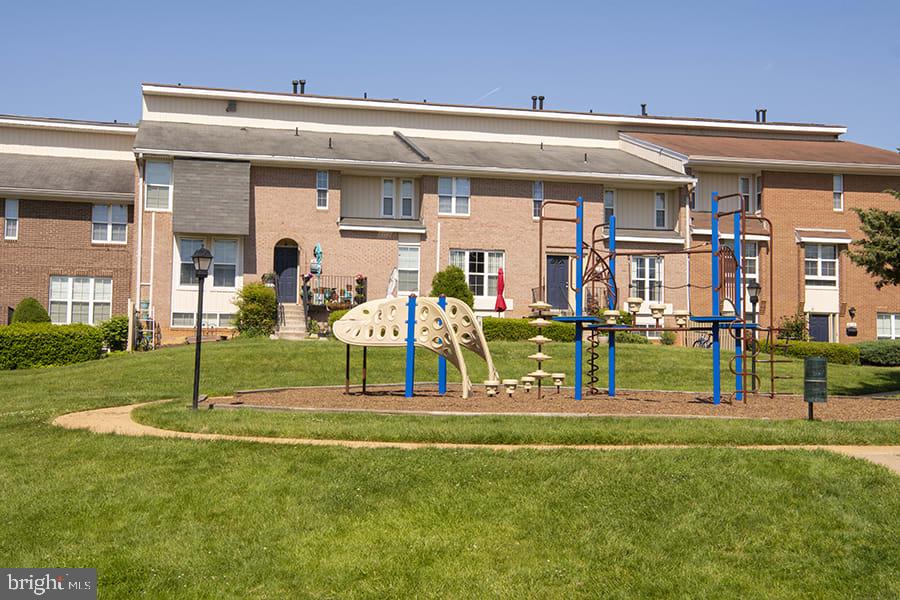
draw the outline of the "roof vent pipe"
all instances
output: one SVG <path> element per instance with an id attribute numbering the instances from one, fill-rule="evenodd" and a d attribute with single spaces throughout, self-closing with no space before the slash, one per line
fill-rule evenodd
<path id="1" fill-rule="evenodd" d="M 541 95 L 542 96 L 538 96 L 539 104 L 538 108 L 540 109 L 538 110 L 543 110 L 544 108 L 544 104 L 545 96 Z"/>
<path id="2" fill-rule="evenodd" d="M 293 95 L 298 93 L 298 88 L 299 80 L 294 79 L 296 80 L 292 80 L 292 91 Z"/>
<path id="3" fill-rule="evenodd" d="M 306 80 L 301 80 L 303 79 L 299 80 L 300 88 L 300 94 L 305 94 L 305 90 Z"/>
<path id="4" fill-rule="evenodd" d="M 647 104 L 645 103 L 641 103 L 641 115 L 644 116 L 648 116 L 647 108 Z"/>
<path id="5" fill-rule="evenodd" d="M 755 120 L 758 124 L 760 122 L 761 118 L 761 109 L 756 109 L 755 112 Z"/>
<path id="6" fill-rule="evenodd" d="M 767 109 L 761 109 L 761 114 L 762 118 L 761 122 L 765 123 L 766 121 L 767 123 L 767 117 L 766 112 L 767 114 Z"/>
<path id="7" fill-rule="evenodd" d="M 532 110 L 536 110 L 537 108 L 537 102 L 538 98 L 535 94 L 531 97 L 532 101 Z"/>

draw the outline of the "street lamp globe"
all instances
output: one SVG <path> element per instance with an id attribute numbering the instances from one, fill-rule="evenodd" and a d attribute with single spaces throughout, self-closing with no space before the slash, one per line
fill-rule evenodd
<path id="1" fill-rule="evenodd" d="M 213 255 L 205 246 L 201 245 L 201 247 L 192 255 L 192 259 L 196 274 L 198 278 L 204 278 L 208 275 L 209 269 L 213 259 Z"/>
<path id="2" fill-rule="evenodd" d="M 752 280 L 747 286 L 749 298 L 749 300 L 752 305 L 756 305 L 758 303 L 761 286 L 756 280 Z"/>

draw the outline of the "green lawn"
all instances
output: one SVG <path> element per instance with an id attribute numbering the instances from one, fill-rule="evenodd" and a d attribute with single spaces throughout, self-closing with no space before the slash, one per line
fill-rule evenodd
<path id="1" fill-rule="evenodd" d="M 291 598 L 436 597 L 633 598 L 895 598 L 900 596 L 900 477 L 876 465 L 824 452 L 732 450 L 728 449 L 513 452 L 361 450 L 109 436 L 57 429 L 48 423 L 54 415 L 79 409 L 190 395 L 192 352 L 187 347 L 60 368 L 0 373 L 0 563 L 6 566 L 79 566 L 99 569 L 101 598 Z M 327 383 L 341 377 L 340 349 L 329 344 L 298 344 L 246 341 L 206 347 L 203 392 L 221 395 L 240 388 Z M 621 363 L 657 370 L 667 361 L 689 363 L 681 389 L 704 389 L 685 351 L 633 347 L 621 352 Z M 887 389 L 898 380 L 895 370 L 831 369 L 833 390 Z M 370 354 L 373 381 L 399 381 L 400 354 L 379 350 Z M 526 347 L 517 343 L 495 347 L 501 366 Z M 623 374 L 622 387 L 649 387 L 644 376 Z M 422 379 L 433 379 L 433 359 L 421 360 Z M 561 344 L 550 346 L 559 356 L 568 350 Z"/>

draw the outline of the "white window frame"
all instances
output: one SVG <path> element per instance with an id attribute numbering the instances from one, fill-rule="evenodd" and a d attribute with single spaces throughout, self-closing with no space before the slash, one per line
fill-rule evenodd
<path id="1" fill-rule="evenodd" d="M 397 265 L 398 275 L 398 283 L 397 287 L 398 295 L 403 295 L 418 294 L 421 286 L 421 244 L 417 243 L 398 243 Z M 415 270 L 408 268 L 401 268 L 400 263 L 400 255 L 404 249 L 414 249 L 416 252 L 416 266 Z M 405 271 L 410 272 L 415 271 L 417 284 L 415 290 L 405 290 L 401 289 L 401 282 L 400 273 Z"/>
<path id="2" fill-rule="evenodd" d="M 665 298 L 664 281 L 664 262 L 662 257 L 650 255 L 631 256 L 630 266 L 629 287 L 629 295 L 640 297 L 646 302 L 659 303 L 663 303 Z M 650 271 L 649 266 L 649 261 L 655 261 L 656 265 L 656 278 L 652 279 L 649 276 Z M 635 282 L 642 282 L 646 293 L 642 296 L 638 295 Z M 644 261 L 644 278 L 638 278 L 638 262 Z M 652 298 L 652 288 L 654 287 L 651 283 L 655 284 L 658 283 L 658 298 Z"/>
<path id="3" fill-rule="evenodd" d="M 113 316 L 112 308 L 114 295 L 113 290 L 113 277 L 76 276 L 62 275 L 51 275 L 49 280 L 48 299 L 48 313 L 52 314 L 52 302 L 65 302 L 66 306 L 66 319 L 63 323 L 57 322 L 53 324 L 71 324 L 73 307 L 77 303 L 83 303 L 83 300 L 74 300 L 73 296 L 75 279 L 89 279 L 90 297 L 86 302 L 88 303 L 88 324 L 97 325 L 100 323 L 95 321 L 95 306 L 99 304 L 110 305 L 109 318 Z M 109 301 L 98 301 L 96 298 L 96 280 L 109 280 L 110 292 Z M 63 278 L 67 280 L 67 291 L 65 299 L 57 299 L 53 298 L 53 278 Z"/>
<path id="4" fill-rule="evenodd" d="M 475 297 L 480 298 L 496 298 L 496 293 L 490 293 L 492 280 L 494 283 L 494 289 L 496 290 L 499 269 L 505 269 L 505 251 L 496 249 L 492 250 L 453 248 L 450 251 L 449 264 L 454 264 L 453 258 L 454 253 L 462 254 L 463 266 L 460 267 L 464 272 L 467 284 Z M 480 273 L 470 271 L 470 259 L 471 253 L 484 253 L 484 271 Z M 496 271 L 489 271 L 490 255 L 499 255 L 499 265 Z M 483 293 L 478 295 L 472 287 L 472 278 L 480 278 Z"/>
<path id="5" fill-rule="evenodd" d="M 174 170 L 172 161 L 158 160 L 147 160 L 145 166 L 145 179 L 144 202 L 144 210 L 148 212 L 171 212 L 173 204 L 173 172 Z M 168 165 L 169 171 L 169 184 L 150 184 L 146 176 L 150 164 L 164 164 Z M 156 208 L 148 206 L 148 191 L 151 187 L 156 188 L 168 188 L 168 199 L 166 208 Z"/>
<path id="6" fill-rule="evenodd" d="M 191 255 L 186 257 L 181 255 L 181 243 L 183 240 L 198 241 L 205 246 L 206 241 L 204 238 L 187 235 L 188 236 L 177 236 L 175 239 L 176 252 L 179 257 L 177 275 L 177 283 L 179 288 L 186 289 L 193 289 L 197 287 L 198 283 L 196 282 L 184 282 L 182 279 L 182 273 L 181 266 L 185 264 L 190 264 L 193 270 L 193 263 Z"/>
<path id="7" fill-rule="evenodd" d="M 833 210 L 836 212 L 844 212 L 844 183 L 842 174 L 833 174 Z"/>
<path id="8" fill-rule="evenodd" d="M 18 240 L 19 228 L 19 199 L 6 199 L 4 209 L 4 239 L 12 241 Z M 14 232 L 10 236 L 9 224 L 13 225 Z"/>
<path id="9" fill-rule="evenodd" d="M 471 179 L 464 177 L 438 177 L 438 214 L 441 216 L 470 216 L 472 199 L 471 194 Z M 449 179 L 451 183 L 451 192 L 450 196 L 451 208 L 450 212 L 442 212 L 440 206 L 440 199 L 442 195 L 440 192 L 441 185 L 440 183 L 442 179 Z M 459 182 L 464 180 L 468 183 L 469 195 L 460 195 L 458 191 Z M 458 207 L 459 199 L 463 197 L 467 199 L 466 206 L 466 212 L 462 212 Z"/>
<path id="10" fill-rule="evenodd" d="M 756 203 L 754 207 L 754 213 L 760 213 L 762 209 L 762 188 L 763 190 L 762 176 L 758 174 L 755 178 L 755 193 Z"/>
<path id="11" fill-rule="evenodd" d="M 413 219 L 415 216 L 415 185 L 413 179 L 400 179 L 400 212 L 399 219 Z M 409 214 L 406 213 L 404 209 L 404 203 L 407 199 L 409 202 Z M 409 194 L 405 194 L 404 187 L 408 185 L 409 189 Z"/>
<path id="12" fill-rule="evenodd" d="M 382 218 L 396 218 L 396 181 L 392 178 L 382 178 L 381 189 L 381 197 L 380 214 Z M 387 213 L 385 210 L 385 203 L 389 198 L 390 200 L 391 213 Z M 385 184 L 389 183 L 391 187 L 391 193 L 389 197 L 385 192 Z"/>
<path id="13" fill-rule="evenodd" d="M 236 313 L 203 313 L 202 318 L 202 327 L 213 327 L 219 329 L 234 329 L 233 319 Z M 196 312 L 177 311 L 173 311 L 170 316 L 170 324 L 173 329 L 191 329 L 195 328 L 196 320 Z M 190 324 L 176 324 L 176 314 L 181 315 L 190 315 Z M 232 323 L 223 325 L 223 317 L 231 316 Z"/>
<path id="14" fill-rule="evenodd" d="M 210 240 L 213 254 L 213 260 L 210 266 L 209 275 L 211 279 L 212 289 L 219 290 L 236 290 L 240 269 L 240 259 L 241 247 L 240 240 L 236 238 L 218 237 Z M 215 286 L 215 268 L 218 262 L 219 265 L 228 265 L 234 267 L 234 285 L 230 286 Z M 216 242 L 233 242 L 235 245 L 235 263 L 228 263 L 218 261 L 216 257 L 215 246 Z"/>
<path id="15" fill-rule="evenodd" d="M 123 245 L 127 244 L 128 234 L 128 205 L 96 204 L 92 206 L 92 216 L 91 235 L 92 243 L 97 244 L 104 244 Z M 112 240 L 113 225 L 124 225 L 125 229 L 125 240 Z M 104 239 L 96 239 L 94 236 L 94 225 L 105 225 L 105 235 Z M 124 221 L 113 221 L 114 207 L 120 207 L 124 212 Z M 96 211 L 100 208 L 105 208 L 105 216 L 104 220 L 95 220 L 96 216 Z"/>
<path id="16" fill-rule="evenodd" d="M 804 263 L 804 281 L 805 287 L 811 288 L 834 289 L 838 289 L 839 267 L 839 260 L 840 252 L 837 246 L 833 244 L 825 244 L 807 243 L 803 249 Z M 822 258 L 822 247 L 833 247 L 835 251 L 835 259 Z M 834 262 L 834 276 L 822 274 L 822 267 L 824 263 L 830 263 Z M 816 267 L 816 274 L 807 274 L 806 268 L 808 263 L 815 263 Z M 816 247 L 816 256 L 812 258 L 807 258 L 807 249 L 811 247 Z M 810 279 L 816 282 L 833 282 L 833 284 L 809 283 Z"/>
<path id="17" fill-rule="evenodd" d="M 540 180 L 533 181 L 532 190 L 532 218 L 535 220 L 539 220 L 541 216 L 541 209 L 544 199 L 544 182 Z"/>
<path id="18" fill-rule="evenodd" d="M 604 223 L 610 223 L 610 217 L 615 215 L 616 207 L 616 190 L 608 189 L 604 191 Z M 655 218 L 655 212 L 654 214 L 654 220 Z"/>
<path id="19" fill-rule="evenodd" d="M 329 185 L 330 179 L 328 170 L 318 170 L 316 173 L 316 208 L 319 210 L 328 210 L 329 206 Z M 324 182 L 321 180 L 324 176 Z"/>
<path id="20" fill-rule="evenodd" d="M 738 192 L 740 199 L 740 206 L 745 213 L 750 213 L 754 212 L 752 205 L 753 191 L 752 187 L 753 183 L 753 178 L 749 175 L 740 175 L 738 178 Z"/>
<path id="21" fill-rule="evenodd" d="M 756 241 L 745 241 L 741 244 L 743 257 L 742 258 L 742 276 L 748 281 L 758 281 L 759 273 L 759 263 L 758 259 L 759 253 L 759 243 Z M 721 240 L 722 245 L 728 246 L 733 252 L 734 248 L 734 239 L 729 239 L 725 240 Z M 753 265 L 753 273 L 748 273 L 747 266 Z M 753 254 L 748 253 L 748 248 L 754 248 Z"/>
<path id="22" fill-rule="evenodd" d="M 654 191 L 654 229 L 667 229 L 668 217 L 667 203 L 668 197 L 667 192 L 663 191 Z M 663 221 L 663 225 L 658 225 L 658 218 L 660 213 L 662 213 Z M 662 208 L 659 207 L 660 196 L 662 200 Z"/>
<path id="23" fill-rule="evenodd" d="M 893 340 L 900 339 L 900 313 L 888 313 L 878 312 L 876 315 L 876 339 L 888 339 Z M 878 322 L 884 317 L 886 317 L 889 323 L 889 327 L 890 331 L 887 335 L 883 335 L 878 332 Z"/>

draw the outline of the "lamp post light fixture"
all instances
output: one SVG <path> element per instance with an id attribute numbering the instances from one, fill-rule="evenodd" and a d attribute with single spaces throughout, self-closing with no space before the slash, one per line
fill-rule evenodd
<path id="1" fill-rule="evenodd" d="M 748 298 L 751 304 L 751 311 L 754 316 L 754 320 L 758 322 L 757 308 L 761 287 L 757 280 L 752 280 L 747 286 L 748 294 Z M 752 330 L 752 342 L 753 346 L 752 351 L 752 366 L 751 370 L 752 374 L 752 393 L 758 392 L 758 379 L 756 375 L 757 367 L 757 355 L 758 333 L 756 328 Z"/>
<path id="2" fill-rule="evenodd" d="M 209 269 L 213 259 L 213 255 L 206 247 L 202 245 L 192 256 L 192 260 L 198 282 L 198 304 L 196 320 L 195 359 L 192 404 L 192 409 L 197 411 L 199 399 L 199 386 L 201 351 L 203 304 L 203 294 L 204 282 L 209 273 Z"/>

